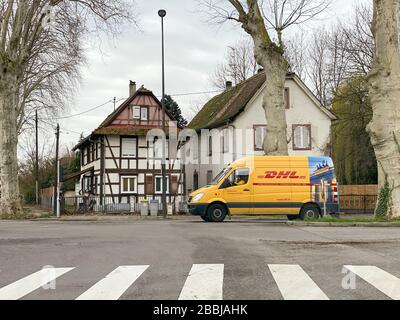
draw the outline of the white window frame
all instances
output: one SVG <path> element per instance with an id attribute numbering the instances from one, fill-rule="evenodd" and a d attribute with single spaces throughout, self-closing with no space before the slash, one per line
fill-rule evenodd
<path id="1" fill-rule="evenodd" d="M 131 106 L 131 115 L 132 119 L 135 119 L 140 120 L 141 116 L 141 107 L 139 106 Z"/>
<path id="2" fill-rule="evenodd" d="M 137 139 L 135 138 L 121 138 L 121 157 L 124 158 L 136 158 L 137 154 Z M 134 141 L 134 148 L 133 153 L 129 152 L 125 152 L 124 149 L 124 141 L 126 141 L 127 140 Z"/>
<path id="3" fill-rule="evenodd" d="M 135 194 L 137 193 L 137 189 L 138 177 L 136 176 L 121 176 L 121 193 L 124 194 Z M 124 191 L 124 179 L 128 179 L 128 191 Z M 132 192 L 131 187 L 131 179 L 134 179 L 134 189 Z"/>
<path id="4" fill-rule="evenodd" d="M 161 159 L 163 158 L 162 151 L 162 141 L 161 139 L 157 139 L 153 144 L 153 158 L 156 159 Z M 168 159 L 169 159 L 169 141 L 170 140 L 166 139 L 165 144 L 165 158 Z M 159 154 L 160 152 L 161 150 L 161 154 Z"/>
<path id="5" fill-rule="evenodd" d="M 266 130 L 266 125 L 255 125 L 254 128 L 254 150 L 257 151 L 262 151 L 263 149 L 263 143 L 267 133 Z M 261 146 L 258 146 L 257 143 L 257 130 L 262 130 L 261 135 Z"/>
<path id="6" fill-rule="evenodd" d="M 155 176 L 154 177 L 154 193 L 157 194 L 162 194 L 162 177 L 161 175 L 157 175 Z M 170 193 L 169 192 L 169 176 L 166 176 L 166 194 Z M 157 179 L 160 179 L 161 186 L 161 190 L 157 190 Z"/>

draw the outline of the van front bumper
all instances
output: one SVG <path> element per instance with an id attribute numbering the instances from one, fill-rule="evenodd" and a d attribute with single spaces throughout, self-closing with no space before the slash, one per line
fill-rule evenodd
<path id="1" fill-rule="evenodd" d="M 188 208 L 190 213 L 194 215 L 203 216 L 207 215 L 206 214 L 208 204 L 188 204 Z"/>

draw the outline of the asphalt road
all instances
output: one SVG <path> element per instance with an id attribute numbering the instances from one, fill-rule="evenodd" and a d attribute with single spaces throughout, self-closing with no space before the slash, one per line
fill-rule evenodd
<path id="1" fill-rule="evenodd" d="M 97 298 L 120 299 L 177 299 L 208 298 L 229 300 L 238 299 L 400 299 L 400 228 L 358 227 L 300 227 L 262 221 L 232 221 L 220 224 L 204 223 L 195 217 L 182 220 L 157 221 L 120 219 L 92 222 L 79 221 L 57 222 L 0 222 L 0 299 L 93 299 Z M 45 266 L 53 266 L 58 269 L 45 269 L 45 273 L 40 273 L 40 277 L 49 276 L 47 280 L 38 284 L 38 273 Z M 40 286 L 56 276 L 56 282 L 47 289 Z M 355 266 L 350 274 L 344 265 Z"/>

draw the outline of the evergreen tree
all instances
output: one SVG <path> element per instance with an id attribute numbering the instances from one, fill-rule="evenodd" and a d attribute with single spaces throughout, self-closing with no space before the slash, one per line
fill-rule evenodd
<path id="1" fill-rule="evenodd" d="M 177 102 L 173 100 L 173 99 L 170 95 L 166 95 L 165 98 L 165 106 L 168 111 L 174 118 L 177 121 L 178 125 L 179 126 L 184 127 L 188 124 L 187 120 L 183 117 L 181 110 Z"/>
<path id="2" fill-rule="evenodd" d="M 346 185 L 355 184 L 377 184 L 377 163 L 372 145 L 366 129 L 367 124 L 371 121 L 372 115 L 371 103 L 368 94 L 368 87 L 366 77 L 357 76 L 347 81 L 338 88 L 333 101 L 333 112 L 337 115 L 339 119 L 332 129 L 333 133 L 333 157 L 339 182 Z"/>

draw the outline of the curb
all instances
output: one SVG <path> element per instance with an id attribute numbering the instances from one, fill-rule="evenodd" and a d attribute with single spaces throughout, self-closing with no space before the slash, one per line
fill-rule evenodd
<path id="1" fill-rule="evenodd" d="M 284 224 L 298 226 L 322 227 L 400 227 L 400 224 L 396 224 L 381 222 L 297 222 L 289 221 Z"/>

